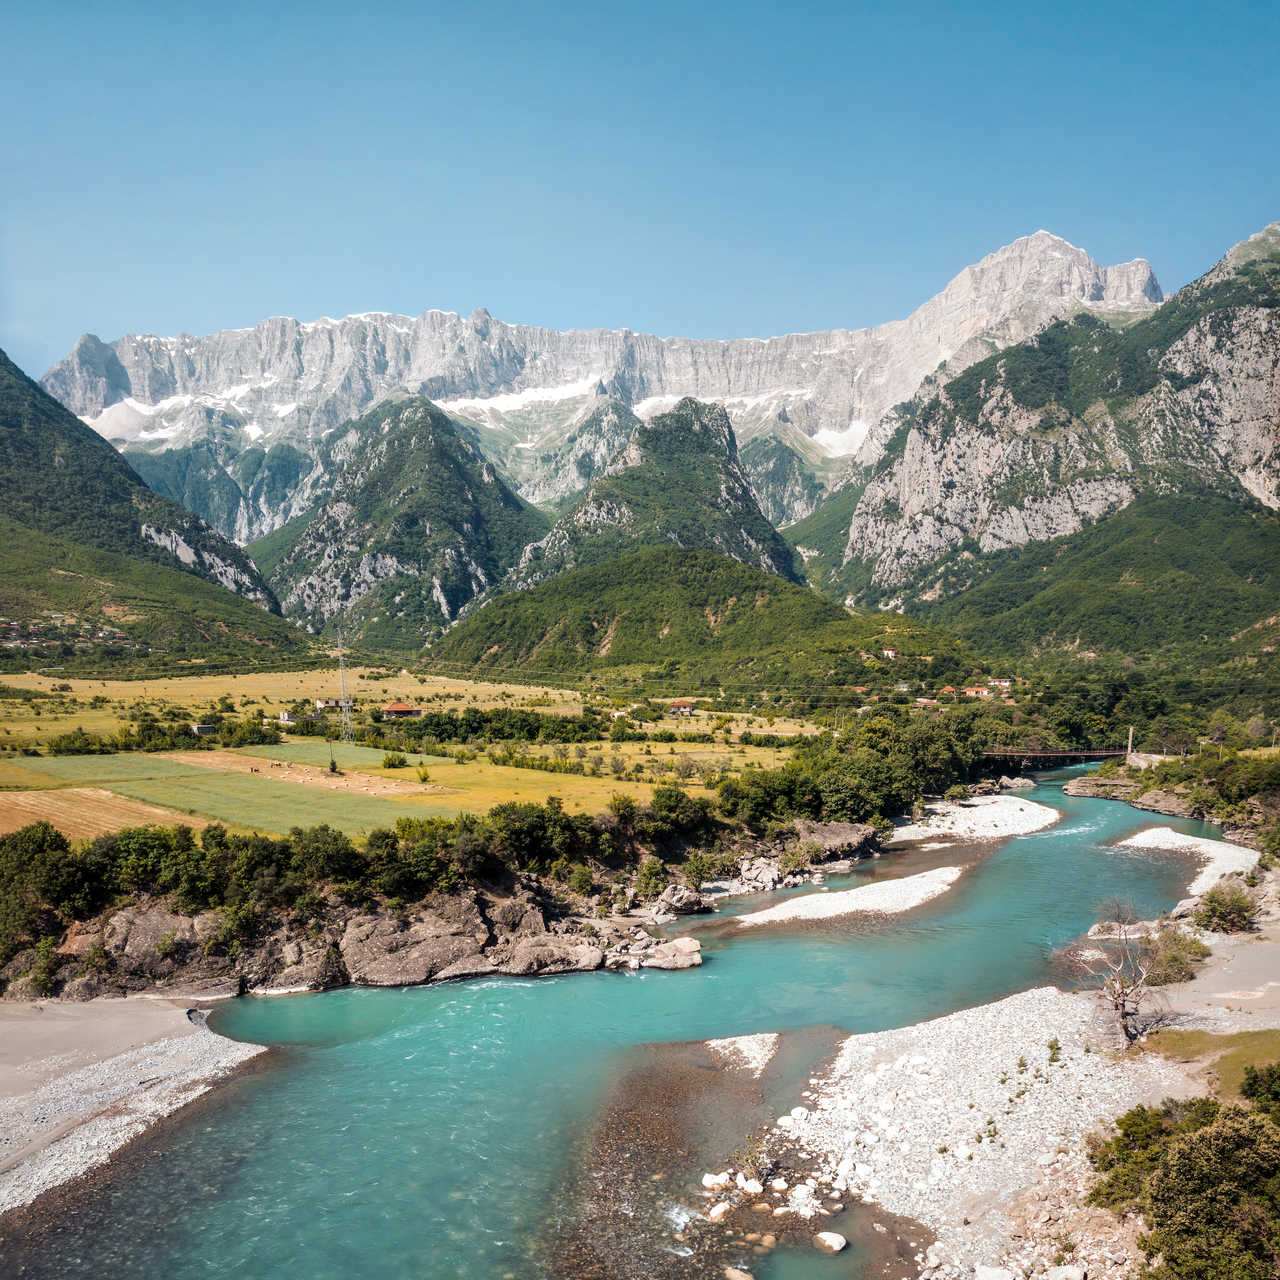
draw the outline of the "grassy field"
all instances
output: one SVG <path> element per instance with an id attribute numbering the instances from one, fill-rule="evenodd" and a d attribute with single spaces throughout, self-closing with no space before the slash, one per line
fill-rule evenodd
<path id="1" fill-rule="evenodd" d="M 15 767 L 24 773 L 44 778 L 48 787 L 93 785 L 111 788 L 119 782 L 153 779 L 173 779 L 204 775 L 207 771 L 151 753 L 134 752 L 109 755 L 98 755 L 25 758 L 11 766 L 6 761 L 5 768 Z"/>
<path id="2" fill-rule="evenodd" d="M 243 774 L 200 771 L 203 776 L 174 778 L 155 777 L 116 782 L 111 788 L 116 794 L 185 813 L 193 814 L 243 828 L 280 833 L 297 826 L 308 827 L 326 823 L 355 836 L 376 827 L 391 827 L 399 817 L 420 812 L 416 806 L 393 799 L 329 791 L 323 788 Z M 433 812 L 449 813 L 448 808 L 433 808 Z"/>
<path id="3" fill-rule="evenodd" d="M 1221 1035 L 1202 1031 L 1164 1030 L 1153 1033 L 1148 1038 L 1146 1048 L 1179 1062 L 1194 1063 L 1210 1068 L 1218 1080 L 1214 1091 L 1219 1097 L 1230 1099 L 1239 1098 L 1245 1066 L 1280 1061 L 1280 1030 L 1272 1029 Z"/>

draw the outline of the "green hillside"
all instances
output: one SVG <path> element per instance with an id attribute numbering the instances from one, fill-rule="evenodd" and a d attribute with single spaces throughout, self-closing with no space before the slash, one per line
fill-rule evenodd
<path id="1" fill-rule="evenodd" d="M 56 401 L 0 352 L 0 490 L 5 496 L 5 514 L 16 523 L 64 541 L 143 558 L 229 586 L 239 594 L 274 608 L 276 604 L 258 570 L 243 552 L 195 516 L 148 489 L 125 459 L 111 446 Z"/>
<path id="2" fill-rule="evenodd" d="M 1141 653 L 1221 642 L 1276 612 L 1280 599 L 1280 517 L 1249 500 L 1199 493 L 1143 495 L 1122 511 L 1072 536 L 981 558 L 949 561 L 942 576 L 944 601 L 919 608 L 932 621 L 1003 653 L 1054 650 Z"/>
<path id="3" fill-rule="evenodd" d="M 964 647 L 925 624 L 892 613 L 856 617 L 805 588 L 713 552 L 667 548 L 645 548 L 613 560 L 564 573 L 539 586 L 498 597 L 475 611 L 431 648 L 428 663 L 441 669 L 462 669 L 479 674 L 521 673 L 526 676 L 597 673 L 632 676 L 649 687 L 692 688 L 724 687 L 787 690 L 819 700 L 843 693 L 846 685 L 928 676 L 939 683 L 971 672 L 973 659 Z M 905 658 L 891 665 L 880 656 L 886 646 L 901 650 Z M 862 651 L 876 655 L 864 662 Z"/>
<path id="4" fill-rule="evenodd" d="M 463 607 L 501 578 L 528 544 L 547 532 L 549 518 L 515 494 L 452 418 L 423 397 L 397 397 L 341 428 L 325 446 L 332 454 L 333 483 L 320 503 L 252 546 L 279 594 L 286 614 L 320 631 L 340 620 L 347 633 L 370 648 L 411 653 L 456 617 Z"/>
<path id="5" fill-rule="evenodd" d="M 288 662 L 309 651 L 306 637 L 278 616 L 276 601 L 255 565 L 243 552 L 195 516 L 149 490 L 115 449 L 50 397 L 0 352 L 0 489 L 6 497 L 0 525 L 0 612 L 10 644 L 4 655 L 6 668 L 44 661 L 55 647 L 60 657 L 129 656 L 140 659 L 154 649 L 178 659 L 262 659 Z"/>
<path id="6" fill-rule="evenodd" d="M 170 659 L 246 663 L 263 666 L 291 662 L 310 651 L 306 636 L 290 623 L 194 575 L 144 559 L 76 544 L 40 533 L 0 515 L 0 619 L 40 624 L 70 638 L 85 626 L 121 633 L 127 644 L 95 641 L 94 650 L 125 649 L 124 656 L 161 650 Z M 15 650 L 0 659 L 6 668 L 23 667 L 36 660 L 27 651 Z"/>
<path id="7" fill-rule="evenodd" d="M 613 559 L 646 544 L 710 550 L 798 582 L 792 551 L 762 513 L 740 462 L 732 429 L 723 407 L 685 398 L 672 410 L 638 426 L 607 474 L 595 480 L 538 545 L 530 548 L 514 577 L 514 585 L 530 586 L 560 573 Z"/>

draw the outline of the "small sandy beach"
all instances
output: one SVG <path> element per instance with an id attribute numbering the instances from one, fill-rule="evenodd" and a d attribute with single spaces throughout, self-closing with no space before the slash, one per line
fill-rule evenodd
<path id="1" fill-rule="evenodd" d="M 40 1195 L 98 1166 L 147 1127 L 207 1091 L 216 1080 L 263 1051 L 263 1047 L 227 1040 L 188 1020 L 184 1008 L 164 1001 L 135 998 L 68 1004 L 52 1001 L 0 1004 L 0 1213 L 30 1204 Z"/>

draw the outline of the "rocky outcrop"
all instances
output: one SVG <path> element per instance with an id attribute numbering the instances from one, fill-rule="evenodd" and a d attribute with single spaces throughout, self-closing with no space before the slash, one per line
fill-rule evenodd
<path id="1" fill-rule="evenodd" d="M 701 895 L 684 885 L 670 884 L 658 898 L 658 907 L 675 915 L 683 915 L 703 913 L 711 911 L 712 907 Z"/>
<path id="2" fill-rule="evenodd" d="M 580 920 L 541 900 L 532 881 L 501 897 L 469 890 L 434 895 L 414 907 L 369 906 L 349 907 L 332 897 L 320 914 L 306 923 L 281 913 L 248 937 L 230 937 L 225 916 L 215 910 L 184 916 L 163 901 L 145 897 L 95 920 L 74 925 L 63 938 L 46 990 L 38 989 L 30 975 L 37 958 L 34 948 L 18 953 L 0 972 L 6 998 L 29 999 L 48 993 L 75 1000 L 147 990 L 198 998 L 314 991 L 343 986 L 404 986 L 490 974 L 545 976 L 602 969 L 686 969 L 701 964 L 700 943 L 693 938 L 657 939 L 635 921 L 607 919 Z M 682 903 L 701 899 L 686 889 Z"/>
<path id="3" fill-rule="evenodd" d="M 284 515 L 265 504 L 257 466 L 281 445 L 312 457 L 323 434 L 360 415 L 395 389 L 425 394 L 475 425 L 487 453 L 516 477 L 524 495 L 543 502 L 564 496 L 584 455 L 581 489 L 595 466 L 594 451 L 567 440 L 591 416 L 597 397 L 605 394 L 649 417 L 687 396 L 724 402 L 744 439 L 773 435 L 811 440 L 815 452 L 854 454 L 868 429 L 945 360 L 959 368 L 1041 328 L 1049 319 L 1087 309 L 1099 312 L 1149 311 L 1162 295 L 1145 261 L 1104 268 L 1067 242 L 1043 231 L 1016 241 L 967 268 L 905 320 L 870 328 L 727 341 L 656 337 L 623 330 L 558 331 L 503 323 L 481 309 L 466 317 L 433 310 L 414 317 L 375 312 L 307 323 L 283 317 L 201 338 L 131 335 L 107 344 L 90 334 L 44 376 L 46 389 L 118 446 L 181 459 L 182 467 L 165 467 L 176 485 L 181 468 L 204 470 L 186 495 L 224 493 L 217 503 L 224 532 L 255 538 L 284 523 Z M 244 496 L 232 512 L 225 507 L 228 488 Z"/>

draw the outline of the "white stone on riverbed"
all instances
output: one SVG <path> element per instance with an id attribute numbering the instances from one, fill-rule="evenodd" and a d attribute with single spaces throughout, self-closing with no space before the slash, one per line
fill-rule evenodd
<path id="1" fill-rule="evenodd" d="M 1137 1104 L 1188 1092 L 1191 1086 L 1180 1068 L 1155 1056 L 1123 1058 L 1102 1051 L 1098 1004 L 1091 998 L 1044 988 L 918 1025 L 845 1039 L 806 1119 L 793 1121 L 787 1137 L 816 1156 L 814 1171 L 841 1191 L 925 1223 L 937 1234 L 940 1249 L 971 1266 L 1000 1257 L 1007 1225 L 1002 1208 L 1038 1175 L 1040 1158 L 1079 1145 L 1085 1134 Z M 886 1154 L 881 1120 L 903 1135 Z M 1059 1039 L 1059 1061 L 1050 1064 L 1049 1039 Z"/>
<path id="2" fill-rule="evenodd" d="M 799 920 L 823 919 L 863 913 L 894 914 L 915 908 L 946 892 L 963 873 L 961 867 L 942 867 L 910 876 L 868 884 L 840 892 L 811 894 L 792 898 L 773 907 L 737 917 L 737 925 L 745 927 Z"/>
<path id="3" fill-rule="evenodd" d="M 774 1055 L 780 1038 L 777 1033 L 758 1034 L 710 1040 L 705 1042 L 706 1047 L 733 1067 L 744 1070 L 758 1078 Z"/>
<path id="4" fill-rule="evenodd" d="M 830 1254 L 834 1254 L 843 1250 L 847 1245 L 847 1238 L 836 1232 L 825 1231 L 816 1233 L 813 1239 L 815 1245 L 820 1251 Z"/>
<path id="5" fill-rule="evenodd" d="M 1166 827 L 1146 829 L 1120 842 L 1118 847 L 1134 849 L 1191 852 L 1204 861 L 1204 866 L 1188 888 L 1189 895 L 1194 896 L 1204 893 L 1225 875 L 1249 870 L 1257 863 L 1259 856 L 1257 851 L 1223 841 L 1187 835 Z"/>
<path id="6" fill-rule="evenodd" d="M 962 803 L 934 802 L 926 806 L 926 815 L 921 821 L 898 826 L 889 843 L 924 839 L 935 836 L 946 835 L 973 840 L 1003 839 L 1008 837 L 1033 833 L 1055 825 L 1063 816 L 1060 811 L 1043 804 L 1009 795 L 974 797 Z"/>

